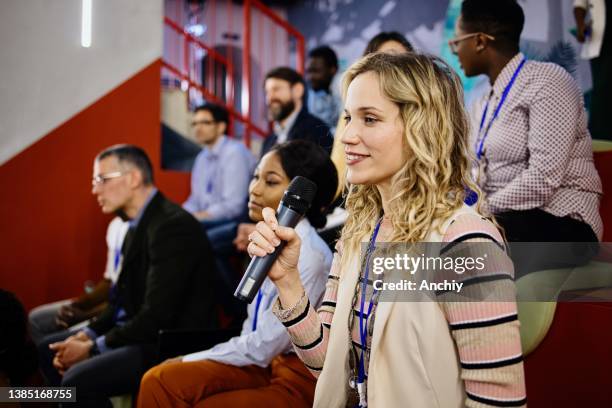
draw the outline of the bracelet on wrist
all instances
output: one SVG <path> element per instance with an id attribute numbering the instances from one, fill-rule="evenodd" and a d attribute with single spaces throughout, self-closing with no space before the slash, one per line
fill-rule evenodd
<path id="1" fill-rule="evenodd" d="M 274 304 L 273 310 L 274 314 L 282 321 L 288 320 L 299 310 L 300 312 L 304 309 L 308 302 L 308 298 L 305 291 L 303 289 L 302 294 L 297 302 L 293 305 L 289 307 L 284 307 L 281 303 L 278 297 L 275 306 Z"/>

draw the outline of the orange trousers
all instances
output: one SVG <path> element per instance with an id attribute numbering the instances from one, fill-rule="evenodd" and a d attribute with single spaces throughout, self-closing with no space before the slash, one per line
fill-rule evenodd
<path id="1" fill-rule="evenodd" d="M 269 366 L 264 368 L 253 365 L 242 367 L 233 366 L 208 360 L 193 362 L 181 362 L 158 365 L 146 372 L 141 382 L 138 398 L 138 407 L 144 408 L 157 407 L 196 407 L 201 408 L 224 407 L 258 407 L 267 408 L 284 407 L 299 408 L 312 407 L 316 380 L 295 354 L 276 356 Z"/>

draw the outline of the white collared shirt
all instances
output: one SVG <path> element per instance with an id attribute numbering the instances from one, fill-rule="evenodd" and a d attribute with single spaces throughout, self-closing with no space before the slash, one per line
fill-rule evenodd
<path id="1" fill-rule="evenodd" d="M 263 295 L 258 312 L 257 327 L 254 332 L 252 329 L 256 306 L 256 299 L 247 308 L 248 317 L 243 324 L 241 335 L 233 338 L 208 350 L 190 354 L 183 357 L 182 362 L 190 362 L 208 359 L 235 366 L 244 366 L 253 364 L 262 367 L 267 367 L 275 356 L 292 351 L 292 345 L 286 330 L 282 323 L 272 314 L 272 306 L 277 297 L 277 289 L 267 277 L 261 288 Z M 321 302 L 332 261 L 332 254 L 329 248 L 305 218 L 296 227 L 296 231 L 302 242 L 298 264 L 298 269 L 305 289 L 314 306 L 318 307 Z"/>
<path id="2" fill-rule="evenodd" d="M 585 42 L 582 46 L 581 54 L 581 58 L 586 59 L 590 59 L 597 58 L 600 54 L 600 53 L 604 39 L 606 27 L 606 7 L 605 0 L 574 0 L 574 8 L 584 8 L 589 14 L 592 22 L 590 35 L 586 38 Z"/>
<path id="3" fill-rule="evenodd" d="M 299 114 L 300 110 L 296 109 L 295 111 L 288 116 L 285 122 L 285 125 L 283 126 L 278 122 L 275 121 L 273 125 L 274 133 L 277 137 L 277 144 L 280 144 L 286 142 L 288 138 L 289 132 L 293 126 Z"/>
<path id="4" fill-rule="evenodd" d="M 104 278 L 110 280 L 113 284 L 117 283 L 120 271 L 121 261 L 121 250 L 125 236 L 129 227 L 129 223 L 116 216 L 109 224 L 106 235 L 107 250 L 107 261 L 104 274 Z"/>

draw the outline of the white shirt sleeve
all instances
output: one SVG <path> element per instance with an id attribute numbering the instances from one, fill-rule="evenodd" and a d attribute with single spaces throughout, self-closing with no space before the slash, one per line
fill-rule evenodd
<path id="1" fill-rule="evenodd" d="M 242 334 L 224 343 L 219 344 L 208 350 L 187 355 L 183 358 L 183 362 L 197 361 L 207 359 L 235 366 L 255 365 L 266 368 L 274 357 L 290 349 L 290 340 L 283 325 L 271 313 L 271 301 L 277 297 L 275 289 L 268 287 L 261 303 L 258 322 L 256 331 L 252 331 L 252 325 L 255 301 L 249 307 L 249 317 L 243 326 Z M 270 281 L 266 281 L 265 286 L 274 286 Z"/>
<path id="2" fill-rule="evenodd" d="M 264 294 L 260 308 L 257 329 L 252 332 L 252 321 L 255 311 L 256 300 L 248 308 L 248 317 L 243 325 L 242 334 L 216 346 L 208 350 L 190 354 L 183 357 L 182 361 L 189 362 L 207 359 L 236 366 L 256 365 L 262 367 L 267 367 L 275 356 L 291 350 L 291 343 L 285 328 L 279 320 L 272 314 L 272 306 L 277 296 L 276 287 L 267 279 L 261 287 Z M 325 289 L 325 285 L 332 258 L 331 252 L 307 221 L 302 221 L 296 229 L 302 240 L 302 246 L 298 266 L 305 289 L 310 298 L 320 300 Z"/>

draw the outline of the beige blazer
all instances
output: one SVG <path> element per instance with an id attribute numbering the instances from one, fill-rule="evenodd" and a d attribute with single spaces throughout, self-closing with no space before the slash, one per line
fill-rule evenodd
<path id="1" fill-rule="evenodd" d="M 405 407 L 426 408 L 452 408 L 464 406 L 465 394 L 463 383 L 460 377 L 459 357 L 445 317 L 436 302 L 385 302 L 381 301 L 377 307 L 372 340 L 367 389 L 368 407 L 381 408 Z M 359 256 L 355 256 L 340 276 L 336 308 L 331 325 L 329 343 L 323 368 L 316 385 L 314 407 L 327 408 L 343 408 L 346 404 L 349 377 L 348 346 L 348 318 L 355 286 L 359 275 L 360 263 Z M 441 229 L 442 235 L 434 231 L 430 233 L 427 242 L 439 242 L 452 220 L 463 213 L 476 214 L 474 208 L 464 205 L 447 220 L 443 221 Z"/>

